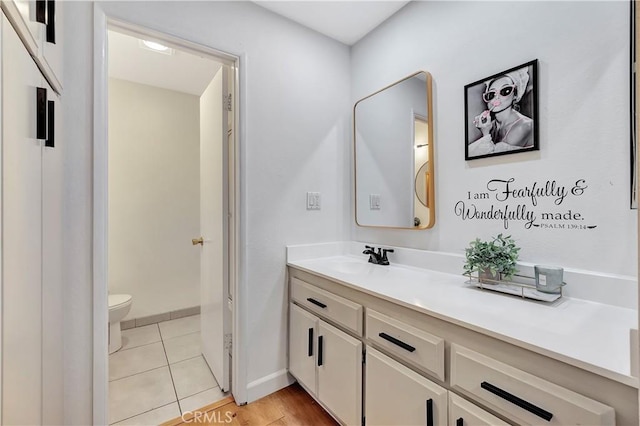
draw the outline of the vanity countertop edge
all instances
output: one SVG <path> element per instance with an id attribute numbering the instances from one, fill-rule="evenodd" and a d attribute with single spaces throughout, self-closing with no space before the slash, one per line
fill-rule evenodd
<path id="1" fill-rule="evenodd" d="M 637 311 L 605 304 L 566 297 L 550 304 L 522 299 L 518 297 L 478 289 L 463 276 L 402 265 L 386 266 L 367 264 L 365 259 L 351 255 L 342 255 L 299 260 L 287 261 L 289 266 L 405 307 L 563 362 L 637 389 L 639 385 L 638 378 L 630 375 L 630 350 L 629 329 L 637 327 Z M 358 265 L 359 272 L 345 271 L 334 268 L 336 264 Z"/>

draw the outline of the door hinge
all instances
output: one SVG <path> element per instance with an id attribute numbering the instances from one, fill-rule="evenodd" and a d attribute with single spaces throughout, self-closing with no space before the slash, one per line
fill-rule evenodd
<path id="1" fill-rule="evenodd" d="M 224 106 L 226 107 L 227 111 L 232 111 L 232 94 L 229 94 L 225 97 L 224 102 Z"/>
<path id="2" fill-rule="evenodd" d="M 231 350 L 232 348 L 232 334 L 230 333 L 228 333 L 224 335 L 224 345 L 225 349 Z"/>

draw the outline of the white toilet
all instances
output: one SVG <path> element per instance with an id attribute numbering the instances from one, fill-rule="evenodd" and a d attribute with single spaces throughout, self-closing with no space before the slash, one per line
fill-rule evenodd
<path id="1" fill-rule="evenodd" d="M 129 312 L 131 308 L 132 296 L 127 294 L 108 294 L 109 314 L 109 354 L 114 353 L 122 347 L 121 326 L 120 322 Z"/>

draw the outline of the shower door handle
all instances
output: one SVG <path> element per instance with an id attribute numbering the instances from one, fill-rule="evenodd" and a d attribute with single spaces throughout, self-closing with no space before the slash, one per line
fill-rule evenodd
<path id="1" fill-rule="evenodd" d="M 196 239 L 192 239 L 192 245 L 199 245 L 197 244 L 203 245 L 204 241 L 203 237 L 200 237 Z"/>

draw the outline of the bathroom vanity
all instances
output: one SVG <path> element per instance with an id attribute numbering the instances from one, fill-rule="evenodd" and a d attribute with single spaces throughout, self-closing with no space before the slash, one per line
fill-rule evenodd
<path id="1" fill-rule="evenodd" d="M 629 328 L 636 322 L 634 310 L 565 297 L 551 305 L 480 290 L 467 283 L 464 276 L 401 265 L 381 266 L 367 263 L 365 256 L 342 255 L 288 260 L 289 302 L 289 371 L 309 393 L 341 423 L 375 425 L 475 425 L 530 424 L 638 425 L 638 380 L 629 375 Z"/>

